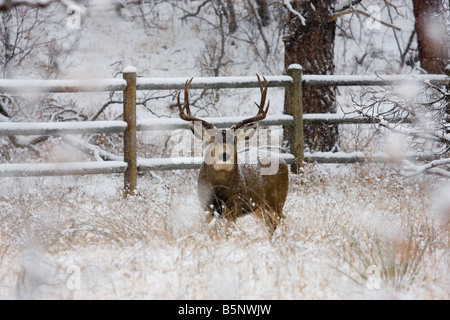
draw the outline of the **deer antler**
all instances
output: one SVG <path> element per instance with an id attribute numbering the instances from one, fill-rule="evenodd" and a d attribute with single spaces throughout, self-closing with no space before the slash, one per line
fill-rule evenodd
<path id="1" fill-rule="evenodd" d="M 189 89 L 191 84 L 194 78 L 190 78 L 192 79 L 186 81 L 184 92 L 184 105 L 182 106 L 180 101 L 181 91 L 179 93 L 177 99 L 178 106 L 180 113 L 180 117 L 182 120 L 196 122 L 196 121 L 201 122 L 204 127 L 208 129 L 215 129 L 214 125 L 213 125 L 206 121 L 192 116 L 190 109 L 189 100 Z"/>
<path id="2" fill-rule="evenodd" d="M 261 80 L 261 79 L 259 75 L 257 75 L 258 80 L 261 93 L 261 99 L 260 104 L 255 103 L 259 110 L 258 111 L 257 115 L 251 118 L 246 119 L 234 125 L 233 125 L 231 129 L 236 130 L 242 127 L 247 124 L 260 121 L 266 118 L 270 105 L 270 100 L 266 107 L 268 108 L 265 108 L 266 99 L 268 88 L 268 82 L 265 77 L 263 77 L 264 81 L 264 87 Z"/>

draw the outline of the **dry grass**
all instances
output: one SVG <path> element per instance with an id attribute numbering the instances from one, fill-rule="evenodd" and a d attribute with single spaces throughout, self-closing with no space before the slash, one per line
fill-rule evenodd
<path id="1" fill-rule="evenodd" d="M 449 299 L 449 257 L 448 220 L 436 216 L 438 209 L 433 196 L 439 187 L 436 181 L 426 179 L 404 180 L 385 168 L 366 166 L 350 166 L 338 171 L 322 166 L 308 166 L 302 177 L 292 177 L 290 194 L 285 209 L 287 221 L 271 240 L 261 221 L 251 216 L 241 218 L 228 235 L 222 223 L 210 230 L 199 211 L 195 190 L 196 173 L 161 173 L 164 184 L 149 176 L 141 179 L 141 196 L 125 200 L 120 197 L 121 177 L 105 177 L 8 180 L 2 187 L 0 198 L 0 297 L 9 298 L 106 299 L 110 298 L 191 299 L 265 299 L 382 298 Z M 381 273 L 381 290 L 368 290 L 365 285 L 368 277 L 367 267 L 377 265 Z M 81 287 L 71 290 L 67 285 L 74 275 L 67 268 L 74 265 L 80 268 Z"/>

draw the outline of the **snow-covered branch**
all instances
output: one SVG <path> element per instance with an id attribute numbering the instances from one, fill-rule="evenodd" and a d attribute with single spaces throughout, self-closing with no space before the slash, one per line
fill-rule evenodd
<path id="1" fill-rule="evenodd" d="M 352 9 L 356 6 L 362 2 L 362 0 L 352 0 L 354 1 L 350 1 L 346 4 L 343 4 L 342 6 L 334 8 L 334 12 L 337 13 L 342 12 L 347 10 Z"/>
<path id="2" fill-rule="evenodd" d="M 106 151 L 97 146 L 90 144 L 83 140 L 74 136 L 65 136 L 62 140 L 66 143 L 80 150 L 85 153 L 92 155 L 98 161 L 123 161 L 123 157 L 121 157 Z"/>
<path id="3" fill-rule="evenodd" d="M 306 20 L 304 16 L 301 13 L 294 9 L 292 5 L 290 0 L 284 0 L 282 3 L 283 6 L 287 8 L 290 12 L 299 18 L 303 26 L 306 26 Z"/>
<path id="4" fill-rule="evenodd" d="M 404 164 L 403 173 L 408 177 L 416 176 L 422 174 L 431 174 L 438 175 L 443 177 L 450 178 L 450 171 L 438 167 L 445 166 L 450 170 L 450 159 L 442 159 L 440 160 L 436 160 L 424 165 L 416 165 L 411 162 L 407 160 L 402 161 Z"/>
<path id="5" fill-rule="evenodd" d="M 357 9 L 351 9 L 344 11 L 340 12 L 333 16 L 331 20 L 329 21 L 334 21 L 340 17 L 344 15 L 351 14 L 356 14 L 361 15 L 373 20 L 374 21 L 391 28 L 398 31 L 402 31 L 400 30 L 402 29 L 394 25 L 381 20 L 372 15 L 371 14 L 361 10 Z"/>
<path id="6" fill-rule="evenodd" d="M 409 148 L 418 153 L 428 153 L 433 154 L 436 160 L 427 163 L 415 164 L 409 161 L 403 161 L 404 167 L 402 172 L 408 177 L 423 174 L 432 174 L 450 178 L 450 161 L 449 157 L 450 147 L 450 138 L 448 120 L 450 116 L 448 108 L 448 89 L 444 86 L 438 86 L 425 83 L 412 84 L 404 83 L 397 86 L 377 89 L 371 88 L 363 93 L 358 101 L 353 98 L 356 112 L 370 119 L 379 127 L 384 128 L 395 134 L 402 135 Z M 394 123 L 385 119 L 396 119 Z"/>

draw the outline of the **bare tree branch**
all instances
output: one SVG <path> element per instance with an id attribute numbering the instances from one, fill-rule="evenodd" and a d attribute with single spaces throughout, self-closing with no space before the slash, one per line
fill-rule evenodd
<path id="1" fill-rule="evenodd" d="M 409 144 L 409 148 L 421 153 L 431 154 L 436 160 L 423 164 L 414 164 L 408 161 L 403 161 L 403 173 L 408 177 L 424 174 L 432 174 L 450 178 L 450 161 L 449 157 L 450 147 L 450 135 L 448 131 L 447 115 L 445 106 L 450 93 L 445 87 L 440 87 L 429 84 L 423 84 L 416 87 L 405 87 L 373 89 L 368 90 L 361 95 L 360 101 L 353 100 L 358 113 L 374 120 L 377 126 L 384 128 L 395 134 L 402 135 Z M 386 119 L 394 119 L 398 123 L 391 123 Z M 400 121 L 406 118 L 410 121 Z"/>
<path id="2" fill-rule="evenodd" d="M 195 12 L 189 13 L 188 13 L 180 19 L 184 20 L 189 17 L 195 17 L 199 14 L 203 7 L 204 7 L 212 0 L 205 0 L 198 6 Z"/>
<path id="3" fill-rule="evenodd" d="M 394 25 L 383 21 L 364 11 L 357 9 L 350 9 L 336 14 L 331 18 L 330 22 L 334 21 L 340 17 L 344 15 L 351 14 L 357 14 L 362 15 L 379 23 L 386 26 L 395 29 L 393 30 L 401 31 L 401 28 L 398 27 Z"/>

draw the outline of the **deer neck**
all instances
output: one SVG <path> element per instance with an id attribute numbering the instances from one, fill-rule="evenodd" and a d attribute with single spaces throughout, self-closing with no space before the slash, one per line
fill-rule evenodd
<path id="1" fill-rule="evenodd" d="M 232 170 L 228 171 L 224 170 L 218 170 L 213 166 L 215 165 L 206 165 L 206 170 L 208 179 L 212 185 L 229 185 L 232 183 L 237 182 L 240 176 L 239 171 L 237 164 L 235 164 Z"/>

